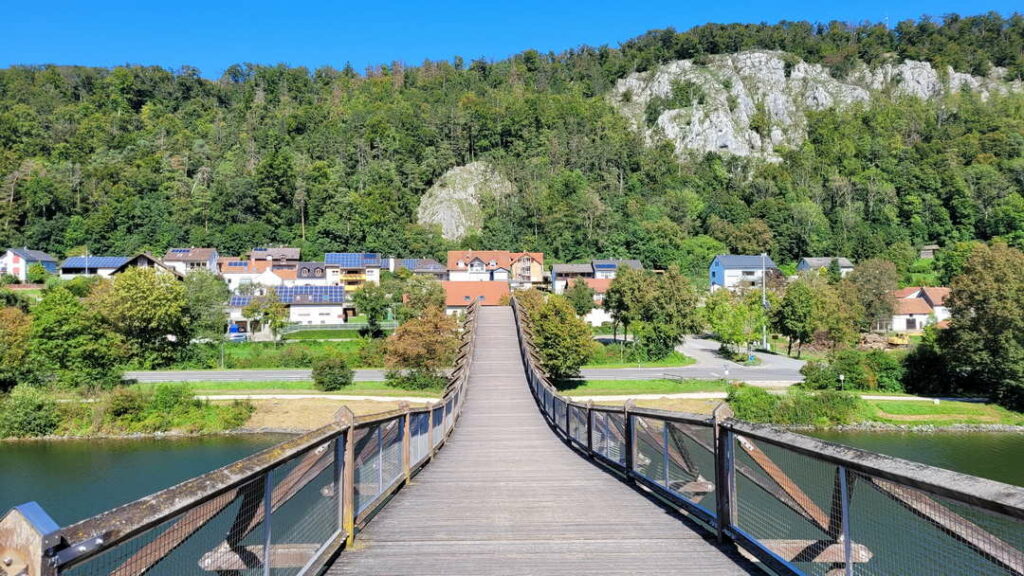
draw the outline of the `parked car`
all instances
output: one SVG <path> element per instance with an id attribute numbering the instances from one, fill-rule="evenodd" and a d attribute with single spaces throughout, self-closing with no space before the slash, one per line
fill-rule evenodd
<path id="1" fill-rule="evenodd" d="M 237 333 L 232 333 L 228 335 L 228 342 L 245 342 L 249 340 L 249 335 L 246 333 L 241 333 L 235 332 Z"/>

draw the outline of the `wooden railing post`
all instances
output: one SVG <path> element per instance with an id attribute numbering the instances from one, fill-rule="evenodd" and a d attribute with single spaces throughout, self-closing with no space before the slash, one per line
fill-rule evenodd
<path id="1" fill-rule="evenodd" d="M 635 406 L 635 401 L 630 399 L 625 402 L 623 407 L 624 423 L 624 463 L 627 480 L 633 477 L 635 440 L 635 433 L 633 421 L 631 415 L 631 411 Z"/>
<path id="2" fill-rule="evenodd" d="M 592 400 L 588 400 L 586 404 L 586 445 L 588 456 L 593 456 L 593 431 L 592 408 L 593 404 Z"/>
<path id="3" fill-rule="evenodd" d="M 342 528 L 345 533 L 347 547 L 354 541 L 355 533 L 356 500 L 355 487 L 355 415 L 346 405 L 338 412 L 342 421 L 349 425 L 344 435 L 345 442 L 342 487 Z"/>
<path id="4" fill-rule="evenodd" d="M 428 404 L 428 409 L 427 413 L 428 419 L 428 448 L 429 446 L 428 455 L 428 459 L 432 460 L 435 453 L 434 430 L 434 404 Z"/>
<path id="5" fill-rule="evenodd" d="M 403 401 L 398 404 L 405 412 L 404 419 L 402 447 L 402 452 L 403 468 L 405 479 L 407 485 L 411 479 L 411 443 L 412 441 L 410 419 L 411 420 L 410 406 L 408 402 Z"/>
<path id="6" fill-rule="evenodd" d="M 732 432 L 721 425 L 723 421 L 733 416 L 733 412 L 724 401 L 713 411 L 714 423 L 713 431 L 715 446 L 716 485 L 716 529 L 718 540 L 723 543 L 727 536 L 727 532 L 733 524 L 735 507 L 735 471 L 734 438 Z"/>

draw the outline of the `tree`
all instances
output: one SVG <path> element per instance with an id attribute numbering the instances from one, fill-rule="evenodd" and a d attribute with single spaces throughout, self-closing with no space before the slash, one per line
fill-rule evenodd
<path id="1" fill-rule="evenodd" d="M 767 321 L 766 313 L 760 301 L 760 294 L 752 293 L 746 296 L 736 294 L 724 289 L 714 291 L 707 299 L 704 310 L 704 316 L 708 325 L 729 352 L 736 354 L 738 346 L 745 346 L 749 352 L 750 343 L 758 338 Z"/>
<path id="2" fill-rule="evenodd" d="M 208 339 L 220 339 L 224 337 L 225 332 L 228 321 L 226 306 L 230 297 L 230 290 L 224 280 L 208 270 L 201 269 L 192 271 L 184 278 L 185 296 L 187 303 L 187 311 L 192 334 L 196 337 Z"/>
<path id="3" fill-rule="evenodd" d="M 775 314 L 775 326 L 781 334 L 787 337 L 788 341 L 787 355 L 791 355 L 793 342 L 798 342 L 798 351 L 797 358 L 801 356 L 802 346 L 813 338 L 815 327 L 815 295 L 811 288 L 804 281 L 798 280 L 788 286 L 781 303 Z"/>
<path id="4" fill-rule="evenodd" d="M 265 294 L 253 297 L 248 305 L 243 308 L 242 314 L 246 318 L 269 330 L 273 339 L 277 341 L 280 330 L 285 326 L 288 316 L 288 310 L 278 297 L 276 291 L 270 287 Z"/>
<path id="5" fill-rule="evenodd" d="M 323 359 L 315 363 L 312 370 L 312 377 L 316 388 L 325 391 L 335 391 L 340 390 L 352 384 L 354 372 L 348 365 L 344 358 L 340 356 L 335 356 Z"/>
<path id="6" fill-rule="evenodd" d="M 628 334 L 630 325 L 642 320 L 642 312 L 647 298 L 650 293 L 649 277 L 644 271 L 625 268 L 618 271 L 616 277 L 609 286 L 604 302 L 605 310 L 611 314 L 616 324 L 623 325 L 624 337 Z"/>
<path id="7" fill-rule="evenodd" d="M 949 286 L 957 276 L 961 274 L 967 262 L 974 252 L 975 248 L 982 243 L 974 241 L 964 241 L 955 243 L 947 246 L 938 252 L 935 258 L 935 263 L 939 273 L 939 281 L 944 286 Z"/>
<path id="8" fill-rule="evenodd" d="M 863 316 L 860 323 L 861 330 L 867 330 L 887 322 L 891 319 L 894 308 L 894 291 L 898 288 L 899 274 L 894 263 L 881 259 L 869 259 L 858 264 L 845 280 L 851 289 L 846 293 L 855 295 L 863 310 Z"/>
<path id="9" fill-rule="evenodd" d="M 411 319 L 419 317 L 426 309 L 432 308 L 444 309 L 445 295 L 442 284 L 432 277 L 419 275 L 412 275 L 401 281 L 399 288 L 401 296 L 401 304 L 398 308 L 396 315 L 399 323 L 403 323 Z"/>
<path id="10" fill-rule="evenodd" d="M 29 340 L 31 332 L 31 318 L 24 312 L 17 308 L 6 307 L 0 309 L 0 392 L 7 391 L 19 383 L 29 379 L 31 364 L 28 360 L 29 350 Z"/>
<path id="11" fill-rule="evenodd" d="M 941 339 L 943 355 L 962 383 L 963 390 L 988 395 L 1005 406 L 1017 410 L 1024 410 L 1024 277 L 1021 273 L 1024 268 L 1024 253 L 1001 243 L 994 243 L 991 247 L 978 245 L 964 266 L 962 274 L 954 279 L 946 303 L 953 317 L 950 326 Z"/>
<path id="12" fill-rule="evenodd" d="M 417 318 L 412 319 L 399 326 L 387 340 L 386 347 L 386 365 L 389 369 L 388 379 L 401 385 L 419 388 L 436 387 L 444 382 L 443 371 L 451 366 L 459 346 L 458 325 L 455 319 L 447 315 L 439 307 L 429 307 Z"/>
<path id="13" fill-rule="evenodd" d="M 594 344 L 589 326 L 579 318 L 567 298 L 551 294 L 537 313 L 532 325 L 536 343 L 544 370 L 554 379 L 565 379 L 579 376 L 579 370 L 591 359 Z"/>
<path id="14" fill-rule="evenodd" d="M 52 377 L 57 384 L 68 387 L 98 388 L 112 385 L 117 379 L 114 367 L 121 347 L 118 339 L 108 332 L 94 310 L 87 307 L 69 291 L 61 286 L 47 291 L 35 309 L 30 334 L 30 357 L 44 375 Z"/>
<path id="15" fill-rule="evenodd" d="M 367 283 L 358 290 L 353 293 L 353 301 L 359 313 L 366 316 L 368 325 L 365 333 L 370 337 L 377 338 L 383 336 L 383 331 L 380 326 L 381 322 L 387 318 L 392 304 L 391 294 L 380 283 Z"/>
<path id="16" fill-rule="evenodd" d="M 150 367 L 164 366 L 174 361 L 189 344 L 191 335 L 191 321 L 185 286 L 172 275 L 159 273 L 152 268 L 131 268 L 114 277 L 112 281 L 97 285 L 87 300 L 108 328 L 122 338 L 130 358 L 141 366 Z"/>
<path id="17" fill-rule="evenodd" d="M 595 307 L 594 298 L 595 291 L 581 279 L 577 279 L 564 294 L 565 298 L 569 301 L 578 316 L 582 317 L 587 315 Z"/>
<path id="18" fill-rule="evenodd" d="M 36 263 L 29 266 L 26 276 L 27 282 L 31 284 L 44 284 L 47 278 L 50 274 L 48 270 L 40 264 Z"/>

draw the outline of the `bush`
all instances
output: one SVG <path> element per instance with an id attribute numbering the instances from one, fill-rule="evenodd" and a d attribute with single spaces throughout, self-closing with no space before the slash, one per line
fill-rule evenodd
<path id="1" fill-rule="evenodd" d="M 731 388 L 728 394 L 727 401 L 735 413 L 737 418 L 753 422 L 772 422 L 779 403 L 779 397 L 771 394 L 764 389 L 746 386 L 736 386 Z"/>
<path id="2" fill-rule="evenodd" d="M 420 370 L 412 370 L 405 372 L 393 370 L 386 373 L 386 384 L 390 387 L 407 390 L 443 390 L 447 385 L 447 379 L 429 372 Z"/>
<path id="3" fill-rule="evenodd" d="M 812 394 L 798 391 L 790 391 L 784 395 L 774 395 L 761 388 L 741 386 L 730 390 L 727 400 L 738 418 L 744 420 L 785 425 L 803 425 L 826 426 L 850 423 L 861 409 L 863 402 L 853 394 L 831 390 L 826 390 Z"/>
<path id="4" fill-rule="evenodd" d="M 201 406 L 201 402 L 194 398 L 191 386 L 187 384 L 162 383 L 156 386 L 148 407 L 150 412 L 168 415 L 180 414 L 197 407 Z"/>
<path id="5" fill-rule="evenodd" d="M 905 369 L 903 359 L 898 355 L 878 350 L 867 352 L 855 350 L 843 350 L 831 354 L 827 362 L 817 361 L 808 362 L 800 371 L 806 377 L 801 387 L 814 390 L 876 390 L 896 392 L 903 391 L 903 382 Z M 840 375 L 845 378 L 841 382 Z"/>
<path id="6" fill-rule="evenodd" d="M 7 398 L 0 402 L 0 437 L 32 437 L 49 435 L 55 432 L 60 422 L 58 404 L 54 398 L 39 389 L 24 385 L 19 385 L 12 390 Z"/>
<path id="7" fill-rule="evenodd" d="M 315 387 L 320 390 L 327 391 L 335 391 L 340 390 L 352 384 L 354 373 L 343 357 L 330 357 L 318 361 L 313 365 L 312 374 Z"/>
<path id="8" fill-rule="evenodd" d="M 146 408 L 147 400 L 142 393 L 134 389 L 121 387 L 114 390 L 109 397 L 107 409 L 107 414 L 115 420 L 129 422 L 133 422 L 141 420 Z"/>

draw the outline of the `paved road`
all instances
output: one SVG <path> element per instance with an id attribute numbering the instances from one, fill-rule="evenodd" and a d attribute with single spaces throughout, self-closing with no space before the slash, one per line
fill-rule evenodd
<path id="1" fill-rule="evenodd" d="M 697 379 L 725 379 L 742 381 L 765 386 L 784 386 L 793 384 L 803 379 L 799 371 L 805 362 L 786 357 L 760 353 L 755 355 L 762 360 L 759 366 L 750 367 L 725 360 L 717 355 L 719 342 L 690 336 L 677 350 L 697 360 L 694 365 L 672 368 L 601 368 L 583 369 L 582 376 L 588 380 L 648 380 L 669 377 Z M 143 382 L 195 381 L 307 381 L 311 379 L 309 369 L 267 369 L 263 370 L 217 370 L 145 371 L 126 372 L 124 378 Z M 356 369 L 354 381 L 367 382 L 383 382 L 385 370 L 380 369 Z"/>

